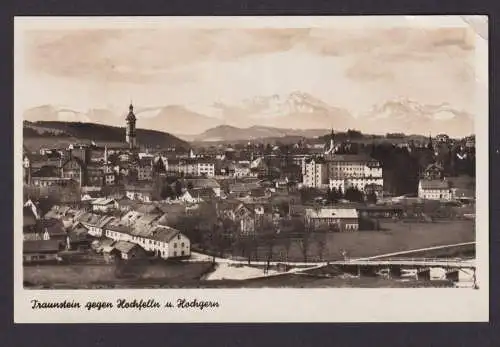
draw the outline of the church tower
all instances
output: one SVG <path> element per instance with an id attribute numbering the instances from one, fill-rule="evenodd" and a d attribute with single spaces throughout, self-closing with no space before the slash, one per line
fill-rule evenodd
<path id="1" fill-rule="evenodd" d="M 136 147 L 136 117 L 133 110 L 133 106 L 134 105 L 130 104 L 129 109 L 129 111 L 126 117 L 126 142 L 130 145 L 128 146 L 132 149 Z"/>
<path id="2" fill-rule="evenodd" d="M 332 128 L 331 132 L 329 145 L 325 145 L 327 148 L 325 152 L 325 155 L 332 155 L 336 153 L 335 134 L 333 128 Z"/>

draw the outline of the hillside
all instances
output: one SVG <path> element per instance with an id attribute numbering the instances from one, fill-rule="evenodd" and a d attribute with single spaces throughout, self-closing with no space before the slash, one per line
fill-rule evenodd
<path id="1" fill-rule="evenodd" d="M 124 143 L 125 132 L 125 128 L 92 123 L 49 121 L 44 121 L 32 122 L 24 121 L 23 126 L 24 143 L 30 148 L 29 144 L 43 144 L 47 145 L 55 143 L 61 143 L 85 140 L 105 143 Z M 188 143 L 168 133 L 153 130 L 143 129 L 137 129 L 137 141 L 139 145 L 151 147 L 189 147 Z"/>

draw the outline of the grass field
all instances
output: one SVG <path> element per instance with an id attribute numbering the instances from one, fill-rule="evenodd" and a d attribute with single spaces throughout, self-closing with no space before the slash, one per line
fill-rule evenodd
<path id="1" fill-rule="evenodd" d="M 25 266 L 23 272 L 25 287 L 64 288 L 71 288 L 80 289 L 100 287 L 124 287 L 159 286 L 173 284 L 179 284 L 197 282 L 204 274 L 212 269 L 212 264 L 208 263 L 164 263 L 148 264 L 130 265 L 125 268 L 121 268 L 113 264 L 107 264 L 93 265 L 89 264 Z"/>
<path id="2" fill-rule="evenodd" d="M 375 277 L 363 277 L 359 278 L 347 277 L 319 278 L 317 277 L 294 274 L 284 274 L 286 275 L 275 276 L 267 278 L 252 279 L 243 281 L 230 281 L 226 280 L 218 281 L 211 281 L 208 283 L 201 283 L 199 287 L 218 288 L 230 288 L 234 287 L 257 288 L 277 288 L 281 287 L 292 288 L 408 288 L 431 287 L 451 287 L 452 283 L 445 281 L 418 281 L 414 280 L 405 282 Z"/>
<path id="3" fill-rule="evenodd" d="M 381 226 L 385 229 L 380 231 L 363 231 L 348 233 L 330 233 L 322 235 L 316 235 L 310 238 L 307 255 L 308 261 L 329 260 L 342 260 L 342 250 L 346 250 L 348 258 L 374 256 L 389 253 L 429 247 L 475 241 L 475 221 L 461 221 L 426 223 L 383 222 Z M 304 261 L 303 247 L 299 240 L 291 240 L 288 250 L 288 261 Z M 272 260 L 281 261 L 285 260 L 287 254 L 286 249 L 286 243 L 282 242 L 273 247 L 272 254 Z M 269 246 L 259 245 L 256 258 L 266 260 L 269 253 Z M 320 249 L 323 242 L 324 244 L 323 250 Z M 323 237 L 324 242 L 320 241 Z"/>

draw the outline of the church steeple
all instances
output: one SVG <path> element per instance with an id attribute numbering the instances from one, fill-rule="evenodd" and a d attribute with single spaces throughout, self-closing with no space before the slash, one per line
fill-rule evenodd
<path id="1" fill-rule="evenodd" d="M 433 152 L 434 152 L 434 148 L 431 134 L 429 132 L 429 137 L 428 141 L 427 148 Z"/>
<path id="2" fill-rule="evenodd" d="M 126 117 L 126 141 L 129 145 L 131 149 L 136 147 L 136 116 L 135 116 L 133 108 L 134 108 L 132 102 L 129 106 L 129 111 Z"/>

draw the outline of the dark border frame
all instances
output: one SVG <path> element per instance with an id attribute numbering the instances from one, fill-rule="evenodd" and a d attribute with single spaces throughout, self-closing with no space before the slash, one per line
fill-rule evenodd
<path id="1" fill-rule="evenodd" d="M 13 26 L 13 15 L 36 16 L 43 15 L 156 15 L 362 15 L 474 14 L 489 15 L 490 107 L 489 121 L 490 157 L 490 177 L 499 177 L 498 160 L 500 156 L 499 130 L 495 120 L 495 111 L 499 110 L 496 86 L 499 72 L 495 69 L 500 49 L 494 44 L 500 41 L 499 18 L 500 3 L 496 0 L 439 0 L 386 0 L 382 1 L 352 0 L 337 1 L 315 0 L 239 0 L 171 0 L 165 3 L 160 0 L 152 1 L 123 0 L 113 2 L 101 0 L 73 1 L 68 0 L 18 1 L 10 6 L 9 11 L 1 11 L 2 37 L 0 44 L 4 60 L 0 68 L 2 104 L 5 108 L 1 121 L 4 134 L 0 137 L 2 160 L 2 169 L 0 173 L 0 198 L 3 233 L 0 256 L 0 293 L 2 298 L 9 298 L 0 305 L 2 346 L 121 346 L 151 343 L 162 346 L 183 345 L 202 345 L 206 346 L 245 345 L 255 346 L 268 345 L 391 346 L 500 346 L 500 334 L 496 326 L 500 313 L 498 272 L 495 265 L 500 264 L 498 204 L 500 193 L 498 180 L 490 179 L 490 323 L 447 323 L 433 324 L 427 323 L 409 324 L 403 323 L 347 324 L 131 324 L 132 326 L 86 324 L 58 325 L 13 325 L 13 240 L 12 236 L 13 214 L 13 97 Z"/>

